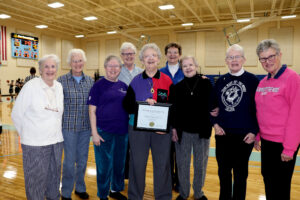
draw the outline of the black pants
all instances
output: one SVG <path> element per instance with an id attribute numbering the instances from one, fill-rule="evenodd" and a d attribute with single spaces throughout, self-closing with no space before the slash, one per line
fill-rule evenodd
<path id="1" fill-rule="evenodd" d="M 299 150 L 299 145 L 297 150 L 294 154 L 293 160 L 286 162 L 281 161 L 281 154 L 283 150 L 283 146 L 282 143 L 277 143 L 262 139 L 261 142 L 261 163 L 262 167 L 261 170 L 263 177 L 265 186 L 266 198 L 268 200 L 290 200 L 290 193 L 291 181 L 293 173 L 298 150 Z"/>
<path id="2" fill-rule="evenodd" d="M 246 191 L 248 172 L 248 164 L 249 158 L 253 148 L 253 144 L 248 144 L 243 141 L 245 135 L 232 135 L 228 133 L 223 136 L 216 136 L 216 157 L 218 165 L 218 172 L 220 183 L 220 191 L 219 200 L 244 200 L 246 195 Z M 234 182 L 232 191 L 232 170 L 234 175 L 233 178 Z"/>

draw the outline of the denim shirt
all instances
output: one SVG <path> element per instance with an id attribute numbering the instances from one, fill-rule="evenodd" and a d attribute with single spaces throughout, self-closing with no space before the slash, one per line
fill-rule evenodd
<path id="1" fill-rule="evenodd" d="M 64 108 L 62 128 L 64 130 L 77 132 L 90 130 L 90 124 L 88 108 L 87 102 L 90 90 L 94 83 L 92 78 L 84 74 L 82 75 L 83 77 L 78 84 L 70 72 L 60 77 L 56 80 L 61 83 L 63 87 L 64 99 Z"/>

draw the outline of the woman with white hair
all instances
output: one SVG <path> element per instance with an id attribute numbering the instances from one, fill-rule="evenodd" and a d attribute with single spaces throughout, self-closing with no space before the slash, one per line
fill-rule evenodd
<path id="1" fill-rule="evenodd" d="M 219 113 L 217 117 L 212 120 L 214 125 L 216 144 L 216 157 L 218 165 L 218 172 L 220 183 L 220 191 L 219 200 L 226 200 L 231 199 L 234 200 L 244 200 L 246 196 L 246 189 L 248 173 L 248 164 L 250 155 L 252 151 L 255 139 L 255 136 L 258 132 L 258 126 L 256 116 L 255 102 L 254 98 L 257 86 L 259 81 L 255 75 L 244 70 L 243 65 L 246 60 L 243 49 L 239 44 L 234 44 L 227 49 L 225 60 L 230 72 L 221 76 L 217 81 L 215 87 L 215 97 L 216 105 L 219 109 Z"/>
<path id="2" fill-rule="evenodd" d="M 64 93 L 64 108 L 62 129 L 64 140 L 64 155 L 62 179 L 62 199 L 71 200 L 71 195 L 75 184 L 75 194 L 82 199 L 88 199 L 89 195 L 86 191 L 86 187 L 84 179 L 87 164 L 89 147 L 91 132 L 87 103 L 89 92 L 94 82 L 92 78 L 84 74 L 83 70 L 86 60 L 85 52 L 80 49 L 70 49 L 68 56 L 67 61 L 71 68 L 70 72 L 58 78 L 58 81 L 62 84 Z"/>
<path id="3" fill-rule="evenodd" d="M 130 125 L 129 130 L 130 158 L 129 177 L 128 199 L 142 200 L 144 195 L 146 167 L 150 148 L 151 150 L 153 161 L 154 183 L 154 195 L 156 200 L 170 200 L 172 197 L 172 192 L 170 166 L 170 157 L 171 133 L 158 133 L 154 131 L 147 131 L 133 130 Z M 124 108 L 128 113 L 133 114 L 135 111 L 137 101 L 144 101 L 151 105 L 152 105 L 158 102 L 165 103 L 168 101 L 169 93 L 169 89 L 172 84 L 172 80 L 166 75 L 158 70 L 158 66 L 161 56 L 160 48 L 154 43 L 143 45 L 139 55 L 140 60 L 145 67 L 145 71 L 135 77 L 130 84 L 123 102 Z"/>
<path id="4" fill-rule="evenodd" d="M 39 62 L 39 69 L 41 77 L 33 79 L 26 84 L 21 91 L 16 101 L 12 111 L 12 119 L 19 135 L 20 135 L 23 154 L 23 166 L 25 183 L 26 195 L 28 200 L 39 199 L 51 199 L 60 200 L 60 195 L 59 188 L 60 184 L 61 166 L 61 162 L 63 147 L 62 125 L 63 103 L 63 90 L 61 84 L 55 80 L 57 71 L 59 64 L 59 58 L 55 55 L 45 55 Z"/>

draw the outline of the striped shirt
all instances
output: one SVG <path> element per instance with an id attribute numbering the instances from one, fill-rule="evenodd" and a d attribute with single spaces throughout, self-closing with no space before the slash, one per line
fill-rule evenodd
<path id="1" fill-rule="evenodd" d="M 143 69 L 141 69 L 141 68 L 134 65 L 134 67 L 132 71 L 131 72 L 123 65 L 122 64 L 122 68 L 119 76 L 118 79 L 123 82 L 128 86 L 133 78 L 137 75 L 141 73 L 142 71 L 143 73 Z"/>
<path id="2" fill-rule="evenodd" d="M 61 83 L 63 87 L 64 97 L 64 105 L 63 122 L 62 126 L 63 130 L 78 132 L 90 130 L 90 123 L 89 118 L 88 107 L 87 103 L 89 92 L 94 83 L 92 78 L 84 74 L 81 76 L 83 76 L 79 83 L 75 80 L 70 71 L 70 72 L 58 78 L 57 81 Z"/>

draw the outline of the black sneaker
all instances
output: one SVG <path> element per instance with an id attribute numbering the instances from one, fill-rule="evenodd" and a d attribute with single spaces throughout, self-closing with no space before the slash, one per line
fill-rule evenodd
<path id="1" fill-rule="evenodd" d="M 194 200 L 208 200 L 206 196 L 204 194 L 203 196 L 199 198 L 195 198 Z"/>
<path id="2" fill-rule="evenodd" d="M 79 192 L 75 191 L 76 196 L 77 195 L 82 199 L 89 199 L 89 194 L 86 192 Z"/>
<path id="3" fill-rule="evenodd" d="M 122 194 L 119 192 L 110 192 L 109 195 L 109 197 L 113 198 L 117 200 L 127 200 L 127 197 Z"/>
<path id="4" fill-rule="evenodd" d="M 184 198 L 180 195 L 178 195 L 176 199 L 177 200 L 187 200 Z"/>
<path id="5" fill-rule="evenodd" d="M 67 198 L 63 196 L 61 196 L 61 200 L 72 200 L 72 198 Z"/>

